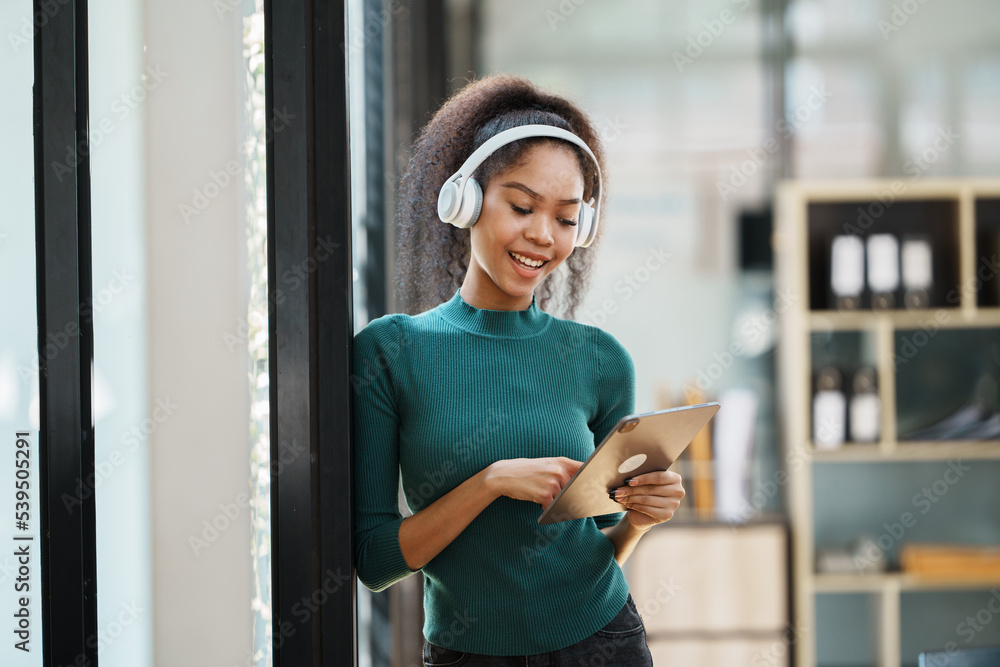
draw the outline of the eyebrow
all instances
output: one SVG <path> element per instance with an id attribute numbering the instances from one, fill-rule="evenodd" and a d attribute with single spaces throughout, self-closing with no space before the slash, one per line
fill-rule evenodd
<path id="1" fill-rule="evenodd" d="M 544 200 L 544 197 L 535 192 L 522 183 L 511 181 L 502 184 L 502 187 L 507 187 L 517 189 L 523 192 L 534 199 L 540 201 Z M 579 204 L 582 200 L 579 198 L 574 198 L 572 199 L 564 199 L 559 201 L 559 205 Z"/>

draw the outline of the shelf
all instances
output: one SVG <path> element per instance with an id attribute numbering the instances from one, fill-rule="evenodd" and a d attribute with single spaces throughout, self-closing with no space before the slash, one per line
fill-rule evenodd
<path id="1" fill-rule="evenodd" d="M 912 461 L 937 461 L 955 459 L 982 460 L 1000 459 L 1000 441 L 942 441 L 920 442 L 914 441 L 855 444 L 847 443 L 842 448 L 834 450 L 816 450 L 810 442 L 807 450 L 813 454 L 813 459 L 818 462 L 889 462 Z"/>
<path id="2" fill-rule="evenodd" d="M 1000 308 L 980 308 L 974 309 L 945 308 L 937 309 L 870 311 L 811 311 L 808 315 L 808 327 L 810 331 L 818 332 L 836 330 L 863 330 L 876 329 L 887 324 L 898 330 L 929 328 L 960 328 L 1000 326 Z"/>
<path id="3" fill-rule="evenodd" d="M 1000 585 L 1000 578 L 988 579 L 964 577 L 944 578 L 921 577 L 899 572 L 889 572 L 878 574 L 862 575 L 840 574 L 814 574 L 813 579 L 813 588 L 816 593 L 875 593 L 895 589 L 901 591 L 968 590 L 990 589 Z"/>
<path id="4" fill-rule="evenodd" d="M 817 598 L 825 594 L 855 594 L 869 597 L 874 655 L 872 662 L 880 667 L 899 667 L 902 661 L 902 592 L 987 590 L 1000 587 L 1000 578 L 937 578 L 893 572 L 870 575 L 814 573 L 817 515 L 828 513 L 835 499 L 815 492 L 817 476 L 826 483 L 837 470 L 823 463 L 857 463 L 861 467 L 883 466 L 887 477 L 903 479 L 918 472 L 911 462 L 1000 461 L 1000 440 L 930 441 L 900 440 L 899 433 L 920 434 L 924 419 L 938 424 L 960 406 L 971 405 L 977 391 L 972 380 L 1000 368 L 994 329 L 1000 329 L 1000 280 L 993 257 L 1000 254 L 1000 179 L 926 179 L 908 185 L 893 180 L 788 181 L 779 185 L 776 199 L 775 290 L 796 297 L 780 314 L 781 336 L 777 352 L 780 417 L 788 464 L 787 506 L 793 534 L 794 626 L 815 628 L 813 640 L 794 643 L 795 665 L 816 667 L 818 647 L 829 641 L 817 620 Z M 874 310 L 871 290 L 867 286 L 858 295 L 858 310 L 838 310 L 830 283 L 833 239 L 848 233 L 866 239 L 877 233 L 892 234 L 901 240 L 915 234 L 931 242 L 933 286 L 928 291 L 929 308 Z M 847 443 L 835 450 L 817 450 L 813 444 L 813 401 L 820 371 L 831 366 L 841 372 L 843 393 L 850 397 L 854 386 L 847 380 L 863 368 L 874 368 L 881 407 L 879 443 Z M 975 509 L 980 519 L 995 506 L 996 487 L 982 488 L 982 502 Z M 906 501 L 906 490 L 894 488 L 886 492 Z M 865 470 L 869 478 L 880 478 L 883 469 Z M 874 517 L 885 508 L 871 506 Z M 904 304 L 897 288 L 895 304 Z"/>

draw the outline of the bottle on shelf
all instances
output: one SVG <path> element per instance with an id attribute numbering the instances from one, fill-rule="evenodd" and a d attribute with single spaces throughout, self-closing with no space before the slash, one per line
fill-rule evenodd
<path id="1" fill-rule="evenodd" d="M 910 236 L 903 239 L 901 254 L 902 268 L 902 279 L 904 291 L 904 306 L 909 309 L 925 308 L 929 307 L 929 294 L 933 283 L 932 250 L 929 238 L 925 236 Z"/>
<path id="2" fill-rule="evenodd" d="M 880 436 L 881 413 L 881 401 L 876 386 L 876 371 L 870 367 L 862 367 L 854 375 L 852 384 L 853 394 L 850 401 L 849 410 L 850 440 L 854 442 L 876 442 Z"/>
<path id="3" fill-rule="evenodd" d="M 871 291 L 871 304 L 873 309 L 882 310 L 895 308 L 896 304 L 895 293 L 899 286 L 900 277 L 899 264 L 899 245 L 898 240 L 893 234 L 872 234 L 867 241 L 867 274 L 868 284 Z"/>
<path id="4" fill-rule="evenodd" d="M 864 245 L 860 237 L 853 235 L 840 235 L 833 238 L 831 249 L 831 288 L 833 292 L 837 308 L 843 310 L 857 310 L 861 304 L 861 297 L 864 287 Z"/>
<path id="5" fill-rule="evenodd" d="M 846 405 L 846 399 L 841 387 L 842 383 L 841 373 L 835 367 L 826 367 L 821 370 L 817 377 L 817 384 L 813 402 L 813 440 L 817 449 L 829 450 L 838 448 L 843 445 L 845 439 Z"/>

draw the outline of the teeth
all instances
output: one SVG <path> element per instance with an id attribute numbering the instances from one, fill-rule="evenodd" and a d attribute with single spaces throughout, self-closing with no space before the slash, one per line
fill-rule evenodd
<path id="1" fill-rule="evenodd" d="M 510 252 L 510 255 L 520 262 L 531 267 L 536 268 L 540 267 L 545 262 L 543 261 L 530 259 L 519 254 L 514 252 Z"/>

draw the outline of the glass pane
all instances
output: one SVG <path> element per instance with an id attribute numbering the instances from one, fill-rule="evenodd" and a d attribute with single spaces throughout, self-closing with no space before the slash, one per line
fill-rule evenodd
<path id="1" fill-rule="evenodd" d="M 97 499 L 98 567 L 98 649 L 101 667 L 188 664 L 191 655 L 206 664 L 260 667 L 270 664 L 269 409 L 265 167 L 266 139 L 282 129 L 281 120 L 265 131 L 262 2 L 221 2 L 197 10 L 176 3 L 138 4 L 120 0 L 91 2 L 89 52 L 92 197 L 96 473 L 92 486 Z M 201 39 L 175 26 L 189 24 Z"/>
<path id="2" fill-rule="evenodd" d="M 154 405 L 144 388 L 149 387 L 149 336 L 147 308 L 148 263 L 146 254 L 144 121 L 150 99 L 164 83 L 155 67 L 146 67 L 142 38 L 142 11 L 139 5 L 118 0 L 100 0 L 89 5 L 89 90 L 93 292 L 94 368 L 95 474 L 81 483 L 80 496 L 96 498 L 98 594 L 98 658 L 102 666 L 153 666 L 153 613 L 150 449 L 158 431 L 177 413 L 178 396 L 162 396 L 160 405 Z"/>
<path id="3" fill-rule="evenodd" d="M 373 19 L 376 10 L 370 0 L 347 0 L 347 32 L 346 52 L 348 68 L 348 89 L 351 172 L 351 209 L 353 288 L 353 313 L 355 333 L 363 329 L 370 319 L 381 314 L 368 312 L 368 296 L 373 287 L 368 281 L 369 240 L 367 226 L 371 223 L 369 207 L 370 193 L 381 197 L 381 192 L 371 192 L 381 185 L 381 181 L 370 182 L 373 166 L 378 174 L 380 164 L 369 164 L 371 149 L 367 141 L 372 129 L 369 124 L 376 122 L 381 110 L 381 88 L 374 87 L 366 73 L 366 61 L 373 60 L 373 53 L 381 56 L 381 44 L 384 32 Z M 379 632 L 387 621 L 380 612 L 378 596 L 382 596 L 384 602 L 389 593 L 374 594 L 358 581 L 356 581 L 357 603 L 358 663 L 360 667 L 380 667 L 388 664 L 386 655 L 388 648 L 385 634 Z M 381 76 L 381 67 L 370 73 L 374 76 Z M 382 220 L 373 223 L 381 226 Z"/>
<path id="4" fill-rule="evenodd" d="M 243 201 L 248 253 L 248 275 L 250 282 L 246 342 L 250 365 L 251 408 L 249 418 L 251 485 L 251 552 L 253 560 L 253 584 L 251 605 L 253 612 L 253 653 L 247 667 L 266 667 L 272 664 L 270 488 L 270 436 L 267 241 L 265 94 L 265 72 L 263 0 L 255 0 L 253 13 L 243 18 L 243 59 L 245 86 L 244 120 L 247 130 L 242 159 L 246 164 Z"/>
<path id="5" fill-rule="evenodd" d="M 787 98 L 790 103 L 813 85 L 826 86 L 830 101 L 795 135 L 793 163 L 795 177 L 903 177 L 907 181 L 936 176 L 995 175 L 1000 164 L 1000 43 L 996 38 L 1000 5 L 972 0 L 904 5 L 893 0 L 794 0 L 788 4 L 786 25 L 795 55 L 787 73 Z"/>
<path id="6" fill-rule="evenodd" d="M 0 201 L 4 206 L 0 222 L 0 316 L 0 518 L 0 616 L 5 620 L 7 640 L 0 643 L 0 664 L 17 667 L 42 665 L 42 608 L 39 527 L 41 521 L 38 466 L 39 417 L 35 253 L 32 106 L 32 87 L 34 78 L 32 4 L 30 0 L 0 2 L 0 34 L 5 35 L 4 48 L 0 49 L 0 65 L 5 103 L 0 106 L 3 158 L 0 162 Z M 20 562 L 14 551 L 25 548 L 30 555 L 28 563 Z"/>
<path id="7" fill-rule="evenodd" d="M 958 329 L 936 329 L 936 321 L 919 329 L 895 331 L 896 403 L 897 428 L 900 440 L 935 441 L 993 441 L 1000 440 L 1000 328 Z"/>

